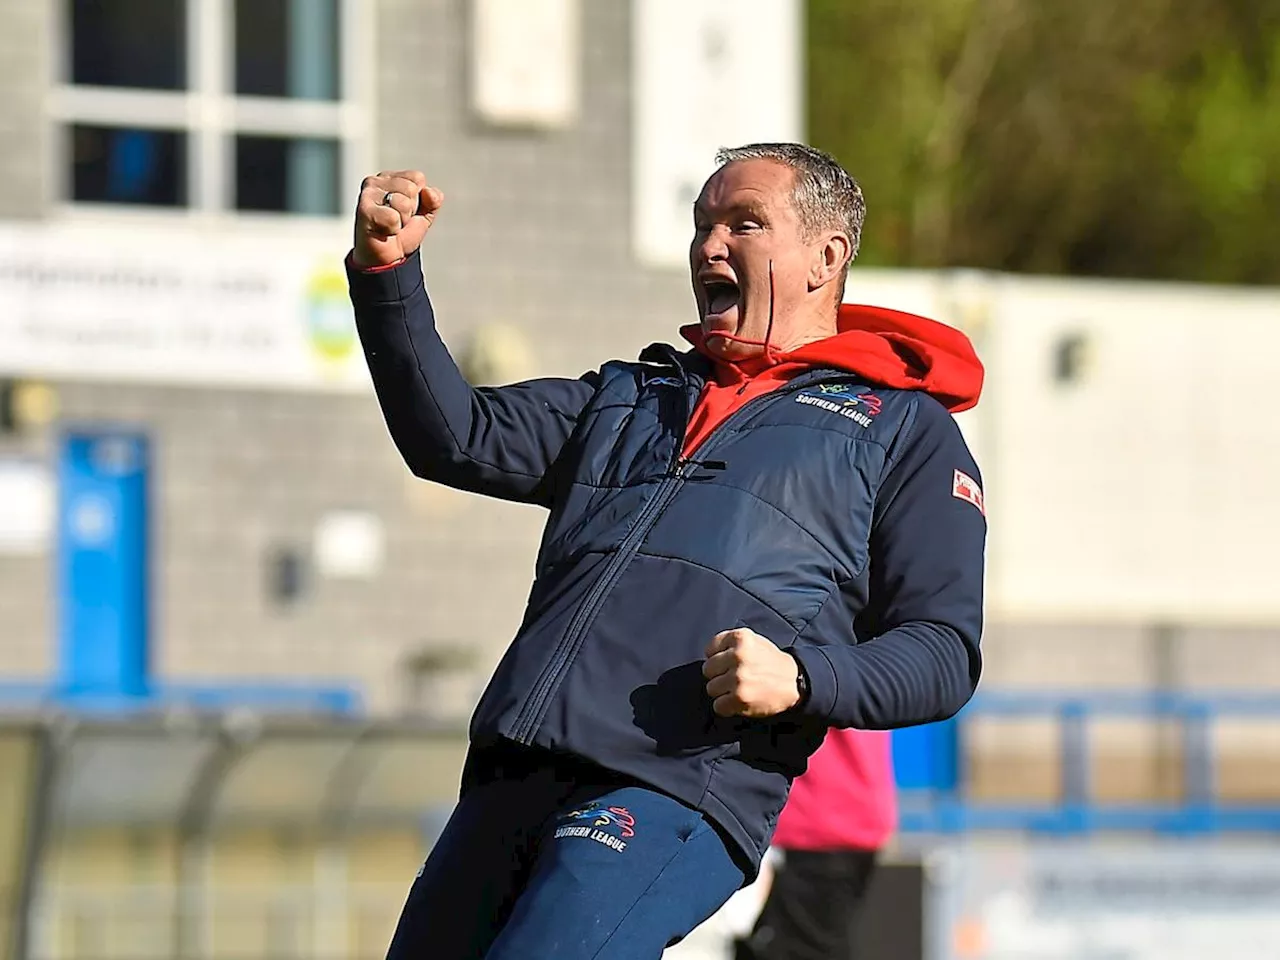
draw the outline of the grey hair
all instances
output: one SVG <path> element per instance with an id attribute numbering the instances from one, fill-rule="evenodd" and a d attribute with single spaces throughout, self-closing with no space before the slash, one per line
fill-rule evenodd
<path id="1" fill-rule="evenodd" d="M 798 143 L 783 142 L 779 143 L 756 143 L 717 150 L 716 162 L 720 167 L 736 161 L 759 159 L 771 160 L 788 166 L 794 173 L 792 202 L 802 228 L 809 236 L 831 228 L 846 234 L 850 242 L 849 264 L 857 256 L 866 210 L 865 200 L 860 185 L 831 155 L 810 146 Z"/>

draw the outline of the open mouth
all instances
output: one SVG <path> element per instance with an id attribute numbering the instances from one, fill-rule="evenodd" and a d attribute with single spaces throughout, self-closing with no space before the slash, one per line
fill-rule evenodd
<path id="1" fill-rule="evenodd" d="M 716 316 L 721 315 L 738 306 L 740 294 L 738 285 L 732 281 L 716 279 L 704 282 L 704 289 L 706 304 L 706 312 L 708 316 Z"/>

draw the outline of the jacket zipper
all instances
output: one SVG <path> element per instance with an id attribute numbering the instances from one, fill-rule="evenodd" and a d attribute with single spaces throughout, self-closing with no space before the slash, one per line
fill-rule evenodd
<path id="1" fill-rule="evenodd" d="M 742 420 L 746 412 L 759 403 L 833 377 L 798 378 L 777 390 L 752 398 L 712 431 L 701 444 L 699 458 L 686 458 L 678 453 L 654 494 L 645 505 L 630 532 L 578 608 L 568 626 L 551 660 L 544 669 L 519 714 L 512 731 L 512 739 L 526 745 L 531 743 L 533 735 L 544 719 L 546 710 L 563 677 L 566 668 L 576 656 L 582 642 L 600 607 L 635 555 L 652 526 L 686 480 L 689 467 L 707 463 L 702 456 L 713 446 L 715 439 L 735 423 Z M 677 450 L 683 449 L 684 437 L 682 432 Z"/>
<path id="2" fill-rule="evenodd" d="M 572 661 L 598 609 L 635 554 L 653 522 L 678 488 L 686 464 L 682 459 L 677 462 L 677 473 L 667 475 L 643 509 L 635 524 L 604 571 L 583 600 L 566 630 L 552 660 L 544 670 L 518 719 L 513 732 L 514 739 L 522 743 L 529 743 L 534 731 L 544 718 L 545 709 L 559 683 L 565 668 Z"/>

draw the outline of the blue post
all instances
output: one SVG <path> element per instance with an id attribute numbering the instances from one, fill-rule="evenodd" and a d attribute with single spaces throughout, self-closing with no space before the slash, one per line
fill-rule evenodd
<path id="1" fill-rule="evenodd" d="M 1085 706 L 1079 702 L 1067 702 L 1060 707 L 1061 765 L 1063 804 L 1062 828 L 1069 833 L 1084 829 L 1088 818 L 1090 791 L 1088 737 L 1088 729 Z"/>
<path id="2" fill-rule="evenodd" d="M 1194 703 L 1187 706 L 1182 716 L 1183 782 L 1182 804 L 1186 813 L 1185 829 L 1189 832 L 1207 832 L 1212 829 L 1216 799 L 1211 719 L 1210 711 L 1205 704 Z"/>
<path id="3" fill-rule="evenodd" d="M 107 430 L 72 431 L 62 437 L 60 454 L 57 568 L 57 600 L 60 649 L 59 686 L 63 695 L 73 698 L 133 698 L 145 696 L 149 691 L 148 476 L 148 445 L 145 437 L 135 432 Z"/>
<path id="4" fill-rule="evenodd" d="M 959 786 L 959 758 L 958 725 L 955 719 L 895 730 L 892 736 L 895 776 L 898 787 L 904 790 L 927 790 L 945 794 L 954 794 Z"/>

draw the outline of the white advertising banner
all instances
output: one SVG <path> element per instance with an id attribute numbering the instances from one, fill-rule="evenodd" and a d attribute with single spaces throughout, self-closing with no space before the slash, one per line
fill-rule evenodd
<path id="1" fill-rule="evenodd" d="M 9 224 L 0 226 L 0 374 L 292 389 L 367 390 L 368 374 L 355 332 L 342 261 L 349 243 L 345 236 L 273 239 L 261 233 L 212 233 L 140 226 Z"/>
<path id="2" fill-rule="evenodd" d="M 1214 842 L 1077 844 L 1045 843 L 1000 846 L 975 843 L 940 861 L 941 902 L 951 936 L 942 936 L 936 960 L 1202 960 L 1253 960 L 1280 956 L 1280 857 L 1266 846 Z"/>
<path id="3" fill-rule="evenodd" d="M 802 108 L 801 7 L 798 0 L 735 0 L 731 3 L 689 3 L 684 0 L 633 0 L 633 241 L 637 259 L 650 266 L 684 266 L 692 233 L 692 205 L 706 177 L 714 170 L 716 150 L 755 141 L 795 141 L 803 138 Z"/>

